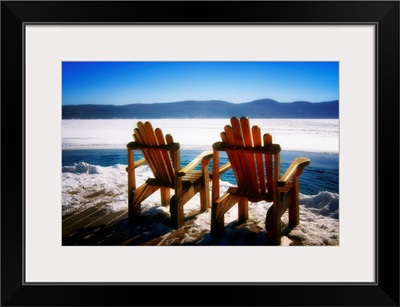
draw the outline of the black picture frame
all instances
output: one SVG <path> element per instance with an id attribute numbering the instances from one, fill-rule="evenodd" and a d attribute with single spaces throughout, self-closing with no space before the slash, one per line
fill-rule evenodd
<path id="1" fill-rule="evenodd" d="M 399 99 L 399 1 L 187 1 L 32 1 L 1 1 L 1 197 L 1 306 L 210 306 L 214 305 L 239 306 L 399 306 Z M 42 23 L 141 23 L 206 24 L 214 23 L 237 24 L 254 23 L 301 24 L 372 24 L 376 26 L 376 171 L 376 258 L 376 283 L 372 283 L 270 284 L 222 284 L 216 283 L 154 284 L 25 284 L 23 275 L 24 269 L 24 218 L 23 213 L 24 199 L 24 141 L 24 24 L 29 22 Z"/>

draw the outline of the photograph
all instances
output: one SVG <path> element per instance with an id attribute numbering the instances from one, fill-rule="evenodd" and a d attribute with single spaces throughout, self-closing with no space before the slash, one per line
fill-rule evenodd
<path id="1" fill-rule="evenodd" d="M 339 246 L 339 62 L 78 62 L 66 62 L 62 66 L 62 245 L 232 245 Z M 217 142 L 230 143 L 219 135 L 229 126 L 234 129 L 239 125 L 232 135 L 234 150 L 220 149 L 213 145 Z M 178 160 L 174 160 L 173 151 L 143 147 L 168 145 L 167 134 L 179 148 Z M 270 134 L 273 145 L 280 146 L 276 153 L 264 151 L 245 152 L 250 148 L 268 147 L 264 134 Z M 229 162 L 228 167 L 219 173 L 217 182 L 213 180 L 213 164 L 217 162 L 221 167 Z M 132 154 L 136 163 L 142 159 L 143 164 L 128 166 L 128 152 Z M 199 161 L 183 174 L 178 173 L 193 161 Z M 176 191 L 183 194 L 181 204 L 177 203 Z M 218 161 L 214 161 L 213 150 L 221 153 Z M 251 127 L 259 127 L 258 140 Z M 272 218 L 274 205 L 280 217 Z M 205 155 L 207 163 L 204 171 L 201 160 Z M 161 197 L 164 190 L 168 193 L 164 202 Z M 164 134 L 158 140 L 157 129 Z M 221 201 L 229 195 L 230 201 Z M 242 206 L 241 198 L 248 203 Z M 279 228 L 275 235 L 273 227 Z"/>

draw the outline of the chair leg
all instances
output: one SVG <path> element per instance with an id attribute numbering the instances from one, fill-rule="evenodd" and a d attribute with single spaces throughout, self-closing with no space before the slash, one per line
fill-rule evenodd
<path id="1" fill-rule="evenodd" d="M 161 187 L 160 189 L 161 199 L 161 205 L 166 207 L 170 205 L 170 188 Z"/>
<path id="2" fill-rule="evenodd" d="M 271 244 L 276 245 L 280 245 L 281 243 L 281 217 L 279 213 L 279 211 L 278 204 L 274 203 L 268 210 L 267 212 L 265 224 L 268 239 L 270 240 Z"/>
<path id="3" fill-rule="evenodd" d="M 225 230 L 224 228 L 225 224 L 224 219 L 224 214 L 220 214 L 219 210 L 218 206 L 219 208 L 220 203 L 216 202 L 215 201 L 212 205 L 211 220 L 211 235 L 216 236 L 223 234 Z"/>
<path id="4" fill-rule="evenodd" d="M 289 226 L 293 228 L 297 226 L 299 223 L 299 189 L 300 191 L 299 185 L 299 181 L 297 176 L 293 176 L 293 185 L 291 193 L 292 193 L 289 208 Z"/>
<path id="5" fill-rule="evenodd" d="M 245 197 L 240 197 L 238 204 L 238 220 L 239 224 L 245 223 L 248 219 L 248 199 Z"/>
<path id="6" fill-rule="evenodd" d="M 140 203 L 134 203 L 134 192 L 129 192 L 128 195 L 128 215 L 129 219 L 135 219 L 139 216 L 141 215 L 141 208 Z"/>
<path id="7" fill-rule="evenodd" d="M 207 179 L 203 181 L 203 185 L 199 192 L 200 194 L 200 211 L 203 212 L 210 208 L 210 196 L 209 183 L 209 179 L 208 181 Z"/>
<path id="8" fill-rule="evenodd" d="M 225 194 L 214 202 L 213 203 L 211 209 L 212 210 L 211 215 L 211 235 L 215 235 L 215 236 L 223 234 L 225 230 L 224 214 L 231 208 L 239 201 L 239 197 L 229 194 Z"/>
<path id="9" fill-rule="evenodd" d="M 181 228 L 184 224 L 184 210 L 182 201 L 181 197 L 177 197 L 176 193 L 171 199 L 170 204 L 171 224 L 172 228 L 177 229 Z"/>
<path id="10" fill-rule="evenodd" d="M 151 186 L 145 183 L 145 184 L 141 185 L 139 188 L 135 189 L 128 194 L 128 216 L 129 218 L 134 220 L 140 217 L 141 215 L 141 202 L 152 194 L 160 188 L 156 186 Z"/>
<path id="11" fill-rule="evenodd" d="M 202 164 L 202 168 L 203 172 L 201 182 L 202 185 L 200 190 L 201 212 L 203 212 L 210 208 L 211 204 L 210 185 L 210 176 L 208 168 L 208 165 L 210 161 L 210 159 L 206 160 L 208 161 L 203 161 Z"/>

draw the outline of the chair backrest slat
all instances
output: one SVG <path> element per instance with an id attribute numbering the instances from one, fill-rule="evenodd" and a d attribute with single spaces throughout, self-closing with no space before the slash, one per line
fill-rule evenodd
<path id="1" fill-rule="evenodd" d="M 241 155 L 243 153 L 233 149 L 227 151 L 228 157 L 230 157 L 231 164 L 234 171 L 234 174 L 239 186 L 246 189 L 247 191 L 247 183 L 245 179 L 242 165 L 243 161 L 242 162 L 243 159 Z M 225 142 L 223 138 L 223 141 L 226 143 L 233 146 L 236 146 L 234 136 L 233 129 L 231 126 L 227 125 L 224 128 L 224 134 L 221 134 L 221 137 L 225 137 Z"/>
<path id="2" fill-rule="evenodd" d="M 169 181 L 172 182 L 173 182 L 174 178 L 174 171 L 171 164 L 171 158 L 169 154 L 169 152 L 163 151 L 161 151 L 161 154 Z M 156 128 L 155 133 L 157 140 L 159 145 L 167 145 L 167 143 L 165 139 L 162 131 L 160 128 Z"/>
<path id="3" fill-rule="evenodd" d="M 256 161 L 258 178 L 260 191 L 264 191 L 262 190 L 265 189 L 266 185 L 265 175 L 264 168 L 264 164 L 263 155 L 261 154 L 257 154 L 256 156 L 255 154 Z M 254 147 L 262 147 L 261 131 L 260 127 L 256 126 L 253 126 L 252 129 L 253 141 Z"/>
<path id="4" fill-rule="evenodd" d="M 257 171 L 256 157 L 260 154 L 250 153 L 246 153 L 247 163 L 247 168 L 248 170 L 246 174 L 247 179 L 251 185 L 250 189 L 253 193 L 258 194 L 260 193 L 260 189 Z M 243 138 L 243 142 L 244 146 L 249 147 L 254 147 L 253 138 L 251 131 L 249 120 L 247 117 L 242 117 L 240 120 L 240 124 Z"/>
<path id="5" fill-rule="evenodd" d="M 150 166 L 150 168 L 153 174 L 156 178 L 160 178 L 160 176 L 157 171 L 157 167 L 155 166 L 155 162 L 152 155 L 151 154 L 148 150 L 142 150 L 142 153 L 145 158 Z M 144 139 L 145 135 L 145 133 L 143 138 L 142 134 L 138 128 L 136 128 L 135 127 L 133 136 L 135 141 L 140 144 L 147 144 Z"/>
<path id="6" fill-rule="evenodd" d="M 246 191 L 250 194 L 261 195 L 267 192 L 272 193 L 274 189 L 274 180 L 277 181 L 279 174 L 279 167 L 274 166 L 279 160 L 279 151 L 275 152 L 271 147 L 272 143 L 272 136 L 267 133 L 261 139 L 261 131 L 260 127 L 256 126 L 251 127 L 248 117 L 237 118 L 232 116 L 231 121 L 231 125 L 226 125 L 221 135 L 222 142 L 226 144 L 226 152 L 236 179 L 238 186 L 242 191 Z"/>
<path id="7" fill-rule="evenodd" d="M 266 175 L 267 179 L 267 183 L 266 183 L 268 191 L 272 192 L 274 187 L 273 182 L 273 155 L 269 154 L 265 154 L 265 162 L 266 160 L 265 167 Z M 269 133 L 265 133 L 263 137 L 264 141 L 264 146 L 267 146 L 272 144 L 272 135 L 269 134 Z"/>
<path id="8" fill-rule="evenodd" d="M 247 161 L 247 157 L 246 154 L 240 151 L 236 151 L 239 161 L 238 167 L 240 167 L 240 169 L 239 173 L 242 178 L 242 181 L 246 191 L 250 191 L 252 189 L 252 185 L 249 179 L 250 179 L 248 175 L 249 173 L 249 169 Z M 241 129 L 241 124 L 239 118 L 235 117 L 231 117 L 231 125 L 233 133 L 233 143 L 230 145 L 234 145 L 239 148 L 243 148 L 245 145 L 244 146 L 244 141 Z"/>
<path id="9" fill-rule="evenodd" d="M 151 149 L 146 149 L 142 151 L 147 153 L 149 157 L 152 162 L 152 168 L 155 178 L 165 181 L 165 177 L 160 166 L 160 161 L 159 163 L 158 157 L 155 151 Z M 151 146 L 156 144 L 152 143 L 150 138 L 146 130 L 145 124 L 141 122 L 138 122 L 137 124 L 140 134 L 142 138 L 143 144 Z"/>
<path id="10" fill-rule="evenodd" d="M 163 146 L 167 145 L 168 141 L 166 141 L 162 132 L 161 129 L 153 129 L 151 122 L 138 122 L 137 124 L 138 128 L 135 129 L 134 137 L 137 142 L 145 145 L 152 146 L 152 148 L 143 148 L 142 152 L 144 156 L 149 163 L 151 169 L 155 178 L 164 182 L 173 184 L 175 179 L 171 158 L 168 152 L 156 146 Z"/>
<path id="11" fill-rule="evenodd" d="M 179 148 L 169 152 L 172 163 L 173 173 L 176 174 L 181 168 L 180 152 Z M 167 134 L 165 137 L 167 144 L 170 145 L 174 144 L 174 142 L 173 138 L 171 134 Z"/>
<path id="12" fill-rule="evenodd" d="M 151 149 L 151 154 L 154 156 L 161 179 L 162 180 L 167 182 L 171 182 L 171 181 L 168 175 L 163 157 L 162 152 L 156 149 Z M 148 137 L 149 145 L 155 146 L 159 145 L 153 128 L 150 122 L 146 122 L 144 125 L 147 137 Z"/>

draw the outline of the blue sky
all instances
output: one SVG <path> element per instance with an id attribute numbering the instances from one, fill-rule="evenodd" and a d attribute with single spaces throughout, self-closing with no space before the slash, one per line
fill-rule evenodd
<path id="1" fill-rule="evenodd" d="M 135 103 L 156 103 L 190 100 L 223 100 L 235 103 L 249 102 L 258 99 L 268 98 L 283 102 L 303 101 L 318 102 L 335 100 L 339 98 L 339 62 L 334 62 L 62 62 L 62 105 L 83 104 L 104 104 L 121 105 Z"/>

